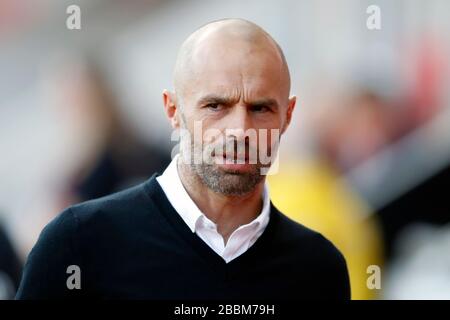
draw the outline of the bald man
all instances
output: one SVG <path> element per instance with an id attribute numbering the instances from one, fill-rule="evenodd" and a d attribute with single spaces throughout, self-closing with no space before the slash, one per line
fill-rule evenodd
<path id="1" fill-rule="evenodd" d="M 180 151 L 162 174 L 156 173 L 143 183 L 118 193 L 68 207 L 43 230 L 28 259 L 16 299 L 63 298 L 158 299 L 350 299 L 350 289 L 346 263 L 341 253 L 323 236 L 288 218 L 271 203 L 265 176 L 276 158 L 279 140 L 289 126 L 296 101 L 295 96 L 290 97 L 290 75 L 283 52 L 271 36 L 254 23 L 239 19 L 225 19 L 204 25 L 189 36 L 180 48 L 175 67 L 173 92 L 163 90 L 164 109 L 172 128 L 180 133 Z"/>

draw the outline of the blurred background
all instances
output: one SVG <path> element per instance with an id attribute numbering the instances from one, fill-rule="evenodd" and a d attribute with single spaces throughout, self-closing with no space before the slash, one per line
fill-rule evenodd
<path id="1" fill-rule="evenodd" d="M 23 264 L 44 225 L 67 206 L 123 189 L 147 179 L 156 171 L 162 172 L 171 159 L 171 150 L 177 143 L 170 140 L 170 127 L 164 116 L 161 93 L 164 88 L 172 88 L 172 72 L 178 47 L 191 32 L 208 21 L 228 17 L 246 18 L 262 26 L 279 42 L 289 63 L 292 79 L 292 93 L 299 97 L 291 126 L 282 140 L 279 173 L 268 178 L 273 203 L 292 218 L 323 233 L 344 253 L 349 267 L 353 299 L 450 299 L 450 17 L 450 2 L 446 0 L 419 1 L 415 0 L 338 0 L 250 0 L 246 1 L 154 0 L 0 0 L 0 299 L 12 299 L 18 284 Z M 70 30 L 66 27 L 67 7 L 74 4 L 81 8 L 81 30 Z M 378 5 L 381 15 L 381 30 L 368 30 L 366 23 L 371 14 L 365 11 L 371 5 Z M 381 269 L 375 282 L 370 268 L 373 264 Z"/>

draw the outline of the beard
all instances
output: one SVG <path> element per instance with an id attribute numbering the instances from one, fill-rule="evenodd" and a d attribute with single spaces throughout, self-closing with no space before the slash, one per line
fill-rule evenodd
<path id="1" fill-rule="evenodd" d="M 254 190 L 258 184 L 262 181 L 264 177 L 260 172 L 260 166 L 256 164 L 252 166 L 251 170 L 245 172 L 241 172 L 229 170 L 225 170 L 214 164 L 200 163 L 202 164 L 191 164 L 191 167 L 204 184 L 210 189 L 217 193 L 227 195 L 242 196 Z"/>
<path id="2" fill-rule="evenodd" d="M 269 165 L 263 165 L 255 159 L 248 165 L 248 169 L 244 171 L 223 168 L 214 161 L 215 154 L 210 150 L 225 150 L 226 144 L 230 145 L 234 148 L 235 154 L 245 152 L 245 150 L 238 150 L 234 141 L 230 141 L 224 144 L 212 145 L 204 146 L 203 151 L 199 146 L 195 146 L 193 142 L 190 145 L 190 149 L 194 158 L 204 160 L 197 162 L 190 157 L 189 165 L 192 171 L 201 181 L 205 185 L 214 192 L 229 196 L 242 196 L 253 191 L 260 182 L 264 180 L 264 175 L 260 173 L 262 172 L 262 168 L 267 168 Z M 248 145 L 244 145 L 248 153 L 249 155 Z"/>

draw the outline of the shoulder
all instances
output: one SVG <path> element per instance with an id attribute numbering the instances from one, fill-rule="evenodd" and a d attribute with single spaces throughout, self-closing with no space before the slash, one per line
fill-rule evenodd
<path id="1" fill-rule="evenodd" d="M 102 253 L 101 258 L 111 256 L 113 250 L 127 248 L 123 239 L 126 239 L 142 226 L 145 218 L 149 216 L 151 201 L 143 190 L 145 182 L 122 191 L 100 198 L 79 203 L 68 207 L 61 212 L 52 220 L 42 230 L 36 243 L 28 256 L 24 269 L 20 288 L 17 297 L 22 298 L 47 297 L 58 297 L 69 294 L 65 286 L 67 266 L 77 265 L 84 270 L 89 269 L 88 264 L 93 262 L 92 257 Z M 85 259 L 86 255 L 91 260 Z"/>
<path id="2" fill-rule="evenodd" d="M 275 208 L 275 215 L 278 219 L 278 233 L 281 240 L 279 251 L 291 256 L 299 265 L 314 281 L 313 290 L 319 298 L 342 299 L 350 299 L 351 296 L 350 283 L 346 260 L 343 255 L 333 243 L 320 233 L 309 228 L 293 220 L 282 213 Z"/>
<path id="3" fill-rule="evenodd" d="M 273 206 L 279 221 L 278 226 L 279 230 L 279 234 L 282 240 L 288 247 L 308 255 L 309 259 L 314 260 L 317 262 L 327 262 L 328 265 L 341 265 L 345 264 L 345 259 L 343 255 L 337 247 L 332 242 L 319 232 L 312 229 L 290 218 Z"/>
<path id="4" fill-rule="evenodd" d="M 137 219 L 147 214 L 152 211 L 153 201 L 148 195 L 147 184 L 154 184 L 156 174 L 146 181 L 118 192 L 99 198 L 82 202 L 72 205 L 65 210 L 71 212 L 76 222 L 84 226 L 89 225 L 95 226 L 97 222 L 112 222 L 116 221 L 118 223 L 125 222 L 131 218 Z"/>
<path id="5" fill-rule="evenodd" d="M 66 208 L 47 224 L 42 231 L 37 245 L 45 245 L 46 247 L 57 246 L 62 243 L 80 243 L 84 237 L 91 240 L 96 239 L 100 239 L 103 234 L 108 240 L 114 235 L 118 235 L 126 232 L 130 230 L 139 228 L 143 221 L 147 221 L 149 216 L 154 210 L 152 210 L 153 203 L 150 197 L 146 194 L 144 186 L 148 181 L 142 183 L 118 192 L 99 198 L 74 204 Z"/>

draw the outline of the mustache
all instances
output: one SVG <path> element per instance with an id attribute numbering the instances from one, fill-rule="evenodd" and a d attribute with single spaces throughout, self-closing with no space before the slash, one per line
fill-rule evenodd
<path id="1" fill-rule="evenodd" d="M 250 145 L 247 141 L 227 140 L 228 141 L 216 143 L 208 145 L 205 147 L 207 154 L 213 157 L 223 155 L 223 157 L 230 158 L 247 159 L 253 155 L 257 156 L 258 152 L 257 148 Z"/>

